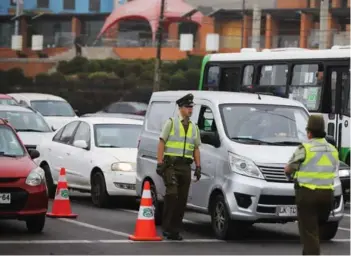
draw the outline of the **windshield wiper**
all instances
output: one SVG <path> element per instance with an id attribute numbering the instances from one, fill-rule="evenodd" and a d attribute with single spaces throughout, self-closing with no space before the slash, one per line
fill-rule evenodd
<path id="1" fill-rule="evenodd" d="M 291 141 L 279 141 L 277 142 L 271 142 L 271 144 L 276 145 L 288 145 L 295 146 L 295 145 L 297 146 L 301 144 L 301 142 Z"/>
<path id="2" fill-rule="evenodd" d="M 273 145 L 275 145 L 270 142 L 264 141 L 257 139 L 252 138 L 240 137 L 233 137 L 229 139 L 234 140 L 241 140 L 251 142 L 255 142 L 259 144 Z"/>
<path id="3" fill-rule="evenodd" d="M 100 145 L 97 147 L 104 148 L 120 148 L 120 147 L 112 145 Z"/>
<path id="4" fill-rule="evenodd" d="M 34 129 L 16 129 L 17 132 L 45 132 L 45 131 Z"/>
<path id="5" fill-rule="evenodd" d="M 19 156 L 16 155 L 7 154 L 4 152 L 0 152 L 0 156 L 7 157 L 15 158 Z"/>

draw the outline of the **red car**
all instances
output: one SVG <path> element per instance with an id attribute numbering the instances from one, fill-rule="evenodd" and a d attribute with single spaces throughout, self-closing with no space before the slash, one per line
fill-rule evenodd
<path id="1" fill-rule="evenodd" d="M 27 151 L 23 144 L 12 127 L 4 120 L 0 118 L 0 219 L 16 219 L 25 221 L 28 231 L 32 233 L 39 233 L 43 230 L 45 223 L 45 218 L 48 207 L 48 195 L 44 171 L 33 162 L 33 159 L 38 158 L 40 154 L 37 150 L 31 150 Z"/>
<path id="2" fill-rule="evenodd" d="M 18 103 L 15 99 L 10 96 L 6 94 L 0 94 L 0 105 L 18 105 Z"/>

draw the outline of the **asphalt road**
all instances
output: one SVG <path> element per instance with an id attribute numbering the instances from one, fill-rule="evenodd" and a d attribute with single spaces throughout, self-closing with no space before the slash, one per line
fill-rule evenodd
<path id="1" fill-rule="evenodd" d="M 118 254 L 181 255 L 268 255 L 292 255 L 301 254 L 301 248 L 296 223 L 286 224 L 270 224 L 254 225 L 245 240 L 224 242 L 215 239 L 211 232 L 208 216 L 187 211 L 184 222 L 184 240 L 180 242 L 176 241 L 148 242 L 131 242 L 127 237 L 134 232 L 135 223 L 137 215 L 138 205 L 133 203 L 128 205 L 124 204 L 110 209 L 98 209 L 91 204 L 89 197 L 80 195 L 75 196 L 71 195 L 71 200 L 73 212 L 78 214 L 78 218 L 74 220 L 66 219 L 47 219 L 43 234 L 31 235 L 27 233 L 25 223 L 16 221 L 8 221 L 0 220 L 0 255 L 7 255 L 107 255 Z M 345 210 L 346 214 L 340 226 L 338 234 L 333 241 L 322 244 L 322 255 L 350 255 L 350 211 L 349 204 Z"/>

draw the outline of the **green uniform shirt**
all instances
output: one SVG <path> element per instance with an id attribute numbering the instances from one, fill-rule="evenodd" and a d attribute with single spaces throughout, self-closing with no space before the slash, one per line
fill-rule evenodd
<path id="1" fill-rule="evenodd" d="M 170 119 L 168 119 L 165 123 L 163 127 L 160 135 L 160 139 L 161 139 L 166 142 L 168 140 L 170 132 L 172 128 L 172 120 Z M 197 135 L 195 139 L 194 147 L 197 148 L 200 146 L 201 142 L 199 129 L 197 125 L 195 125 L 195 126 L 197 130 Z M 182 122 L 183 124 L 183 119 L 180 115 L 179 118 Z"/>
<path id="2" fill-rule="evenodd" d="M 292 173 L 293 173 L 299 170 L 300 164 L 304 161 L 306 156 L 306 152 L 304 146 L 302 145 L 300 145 L 295 151 L 293 155 L 290 159 L 288 163 L 288 166 L 292 169 Z"/>

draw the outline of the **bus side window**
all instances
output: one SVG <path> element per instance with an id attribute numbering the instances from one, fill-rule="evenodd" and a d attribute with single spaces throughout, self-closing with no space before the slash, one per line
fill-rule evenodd
<path id="1" fill-rule="evenodd" d="M 219 89 L 220 71 L 220 70 L 219 66 L 212 66 L 208 68 L 207 81 L 206 80 L 204 84 L 204 88 L 205 90 L 218 91 Z"/>
<path id="2" fill-rule="evenodd" d="M 248 86 L 252 86 L 253 80 L 254 66 L 252 65 L 248 65 L 244 67 L 244 70 L 242 80 L 242 86 L 246 87 Z"/>
<path id="3" fill-rule="evenodd" d="M 342 73 L 341 92 L 341 99 L 342 103 L 341 108 L 341 114 L 345 115 L 350 117 L 350 71 L 346 71 Z"/>

